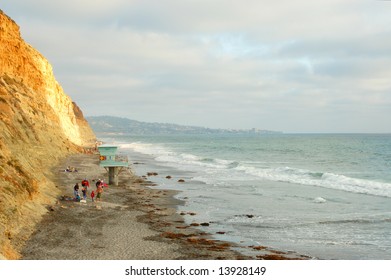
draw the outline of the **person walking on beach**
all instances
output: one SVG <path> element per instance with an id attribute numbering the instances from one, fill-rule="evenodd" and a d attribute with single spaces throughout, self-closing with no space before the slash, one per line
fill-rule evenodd
<path id="1" fill-rule="evenodd" d="M 96 199 L 97 201 L 101 201 L 101 197 L 103 192 L 103 188 L 102 185 L 99 185 L 98 189 L 97 187 L 97 195 Z"/>
<path id="2" fill-rule="evenodd" d="M 82 189 L 83 199 L 86 200 L 87 198 L 87 186 L 83 186 Z"/>
<path id="3" fill-rule="evenodd" d="M 91 195 L 92 202 L 94 202 L 95 193 L 96 192 L 92 191 L 90 197 Z"/>
<path id="4" fill-rule="evenodd" d="M 76 185 L 74 187 L 74 193 L 75 199 L 77 199 L 79 195 L 79 185 L 77 182 Z"/>

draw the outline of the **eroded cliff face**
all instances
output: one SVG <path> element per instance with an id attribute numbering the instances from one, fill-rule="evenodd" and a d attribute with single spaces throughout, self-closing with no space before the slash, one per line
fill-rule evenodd
<path id="1" fill-rule="evenodd" d="M 68 97 L 55 79 L 51 65 L 40 53 L 23 41 L 17 24 L 0 10 L 0 160 L 0 258 L 13 259 L 20 257 L 18 252 L 32 232 L 34 226 L 47 211 L 46 206 L 54 202 L 57 194 L 57 188 L 51 180 L 53 168 L 57 165 L 60 159 L 71 153 L 82 152 L 87 147 L 92 147 L 95 141 L 95 136 L 78 106 Z"/>

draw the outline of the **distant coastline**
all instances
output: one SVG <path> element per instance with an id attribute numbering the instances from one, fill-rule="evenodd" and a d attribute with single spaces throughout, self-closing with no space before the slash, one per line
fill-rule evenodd
<path id="1" fill-rule="evenodd" d="M 124 118 L 109 116 L 91 116 L 86 118 L 93 129 L 95 133 L 109 135 L 136 134 L 140 135 L 159 134 L 183 133 L 184 134 L 250 134 L 254 135 L 265 134 L 282 134 L 283 132 L 255 128 L 249 129 L 218 129 L 194 126 L 179 125 L 170 123 L 144 122 Z"/>

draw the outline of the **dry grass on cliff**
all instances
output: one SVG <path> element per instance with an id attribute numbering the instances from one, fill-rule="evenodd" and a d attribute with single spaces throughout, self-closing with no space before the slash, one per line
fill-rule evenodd
<path id="1" fill-rule="evenodd" d="M 13 259 L 18 257 L 18 251 L 30 234 L 33 226 L 46 211 L 45 206 L 53 201 L 56 190 L 55 184 L 51 180 L 51 168 L 58 164 L 59 160 L 69 154 L 82 150 L 73 143 L 84 146 L 86 140 L 92 140 L 94 136 L 92 131 L 84 119 L 80 110 L 75 108 L 70 98 L 65 94 L 55 78 L 50 63 L 36 50 L 22 39 L 18 25 L 0 10 L 0 158 L 0 258 L 8 258 Z M 76 117 L 74 110 L 78 113 Z"/>
<path id="2" fill-rule="evenodd" d="M 0 258 L 13 259 L 19 257 L 17 252 L 31 233 L 31 228 L 46 211 L 45 204 L 51 204 L 54 200 L 53 194 L 57 191 L 50 178 L 51 174 L 51 168 L 56 165 L 60 159 L 73 152 L 80 151 L 80 148 L 69 142 L 61 131 L 58 118 L 44 100 L 31 97 L 35 94 L 18 81 L 7 76 L 0 76 L 0 129 L 2 133 L 0 137 Z"/>

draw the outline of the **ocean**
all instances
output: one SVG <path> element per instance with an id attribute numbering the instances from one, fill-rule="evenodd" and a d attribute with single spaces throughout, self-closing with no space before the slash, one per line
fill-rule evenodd
<path id="1" fill-rule="evenodd" d="M 178 207 L 178 212 L 194 212 L 198 215 L 184 215 L 187 223 L 210 223 L 202 229 L 212 234 L 218 239 L 234 242 L 243 246 L 258 245 L 267 246 L 275 250 L 294 252 L 317 259 L 341 260 L 372 259 L 376 260 L 391 259 L 391 134 L 275 134 L 261 135 L 247 134 L 171 135 L 144 136 L 124 135 L 101 139 L 106 142 L 119 145 L 121 153 L 127 155 L 133 171 L 141 176 L 149 172 L 158 172 L 157 176 L 149 177 L 159 188 L 179 190 L 177 198 L 183 200 L 185 204 Z M 179 183 L 178 179 L 184 179 L 185 183 Z M 223 235 L 215 232 L 226 232 Z"/>

